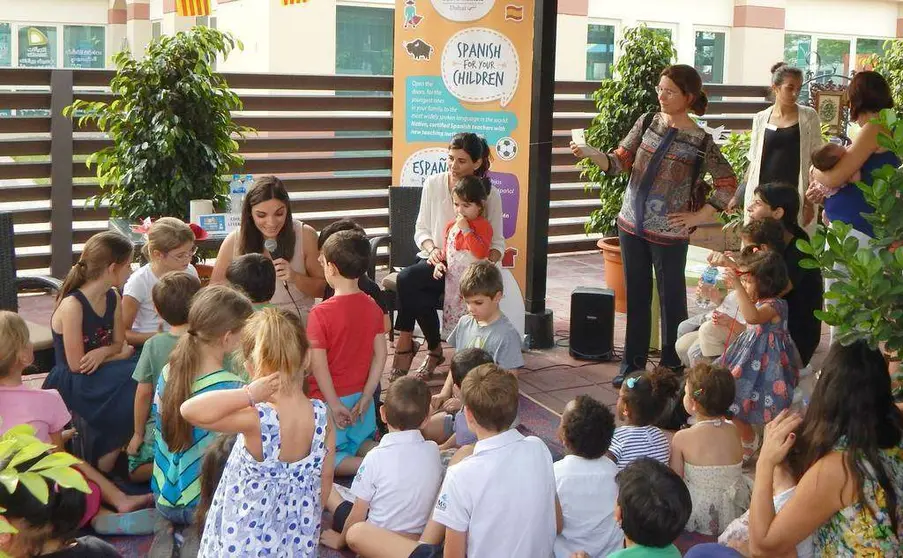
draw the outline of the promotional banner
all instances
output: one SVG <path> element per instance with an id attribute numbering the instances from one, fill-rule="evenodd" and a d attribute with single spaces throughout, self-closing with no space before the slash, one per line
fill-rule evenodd
<path id="1" fill-rule="evenodd" d="M 105 28 L 97 26 L 64 26 L 64 68 L 105 68 Z"/>
<path id="2" fill-rule="evenodd" d="M 46 26 L 32 26 L 28 27 L 20 27 L 18 35 L 18 67 L 36 67 L 53 68 L 57 67 L 57 28 Z"/>
<path id="3" fill-rule="evenodd" d="M 396 20 L 394 70 L 393 184 L 400 186 L 421 186 L 429 175 L 446 171 L 448 141 L 458 132 L 475 132 L 487 139 L 493 159 L 489 178 L 501 194 L 506 247 L 501 266 L 511 271 L 523 290 L 526 256 L 527 188 L 532 78 L 533 2 L 496 0 L 397 0 L 395 14 Z"/>

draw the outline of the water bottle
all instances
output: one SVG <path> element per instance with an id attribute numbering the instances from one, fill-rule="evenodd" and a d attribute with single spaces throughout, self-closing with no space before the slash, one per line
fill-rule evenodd
<path id="1" fill-rule="evenodd" d="M 239 214 L 241 213 L 245 190 L 240 174 L 234 174 L 232 180 L 229 185 L 230 191 L 229 197 L 230 199 L 230 212 L 233 214 Z"/>
<path id="2" fill-rule="evenodd" d="M 719 272 L 717 267 L 709 265 L 702 274 L 700 287 L 705 286 L 715 287 L 719 276 Z M 712 302 L 702 288 L 697 288 L 696 293 L 696 305 L 702 308 L 708 308 L 712 306 Z"/>

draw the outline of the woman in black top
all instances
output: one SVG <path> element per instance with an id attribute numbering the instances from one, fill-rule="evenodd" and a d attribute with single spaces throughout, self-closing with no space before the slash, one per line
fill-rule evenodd
<path id="1" fill-rule="evenodd" d="M 797 102 L 803 79 L 802 71 L 782 62 L 772 66 L 772 92 L 774 104 L 756 115 L 753 121 L 749 152 L 747 157 L 750 162 L 743 199 L 744 205 L 748 207 L 752 200 L 754 187 L 760 184 L 777 183 L 789 184 L 796 187 L 799 197 L 803 200 L 809 184 L 808 174 L 811 163 L 811 153 L 822 145 L 820 122 L 816 111 L 810 107 L 798 105 Z M 797 220 L 805 227 L 814 226 L 814 205 L 807 204 L 804 213 L 798 213 Z"/>
<path id="2" fill-rule="evenodd" d="M 823 285 L 820 270 L 800 267 L 800 261 L 808 257 L 795 246 L 798 239 L 809 240 L 808 236 L 800 227 L 797 220 L 800 203 L 800 197 L 795 187 L 788 184 L 770 183 L 761 185 L 754 190 L 752 202 L 747 207 L 747 214 L 750 220 L 771 217 L 780 221 L 784 226 L 785 249 L 783 253 L 792 289 L 783 296 L 788 306 L 788 330 L 799 352 L 804 365 L 808 365 L 821 340 L 821 322 L 815 315 L 815 310 L 821 310 L 823 301 Z"/>

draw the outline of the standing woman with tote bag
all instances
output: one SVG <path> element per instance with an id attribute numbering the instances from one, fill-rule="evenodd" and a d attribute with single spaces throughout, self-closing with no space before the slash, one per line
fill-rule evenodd
<path id="1" fill-rule="evenodd" d="M 690 118 L 689 111 L 702 117 L 708 104 L 699 73 L 688 65 L 672 65 L 663 70 L 657 89 L 661 112 L 641 117 L 613 153 L 602 153 L 594 148 L 570 145 L 576 157 L 590 157 L 606 174 L 630 173 L 630 178 L 617 221 L 627 289 L 627 328 L 623 360 L 613 386 L 619 387 L 628 373 L 645 369 L 651 333 L 652 273 L 654 268 L 661 302 L 662 334 L 661 365 L 673 368 L 682 366 L 675 348 L 678 325 L 688 316 L 685 272 L 690 233 L 700 224 L 713 221 L 715 212 L 725 208 L 735 193 L 737 182 L 733 170 L 711 137 Z M 713 176 L 714 188 L 701 179 L 707 174 Z"/>

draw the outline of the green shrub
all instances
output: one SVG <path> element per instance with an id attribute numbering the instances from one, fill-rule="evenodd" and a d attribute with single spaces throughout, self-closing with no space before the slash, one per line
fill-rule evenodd
<path id="1" fill-rule="evenodd" d="M 147 217 L 171 216 L 187 220 L 190 199 L 212 199 L 217 207 L 223 207 L 227 199 L 228 183 L 224 176 L 243 165 L 234 136 L 251 131 L 234 123 L 231 112 L 243 108 L 240 99 L 229 88 L 224 78 L 212 69 L 218 55 L 227 56 L 234 48 L 243 46 L 232 35 L 202 26 L 196 26 L 189 31 L 163 37 L 150 44 L 143 59 L 135 60 L 127 50 L 114 56 L 117 72 L 110 85 L 116 99 L 110 103 L 76 100 L 64 113 L 79 116 L 79 124 L 92 120 L 111 137 L 113 145 L 90 155 L 86 165 L 95 165 L 101 193 L 94 202 L 109 201 L 114 216 L 134 221 Z"/>

